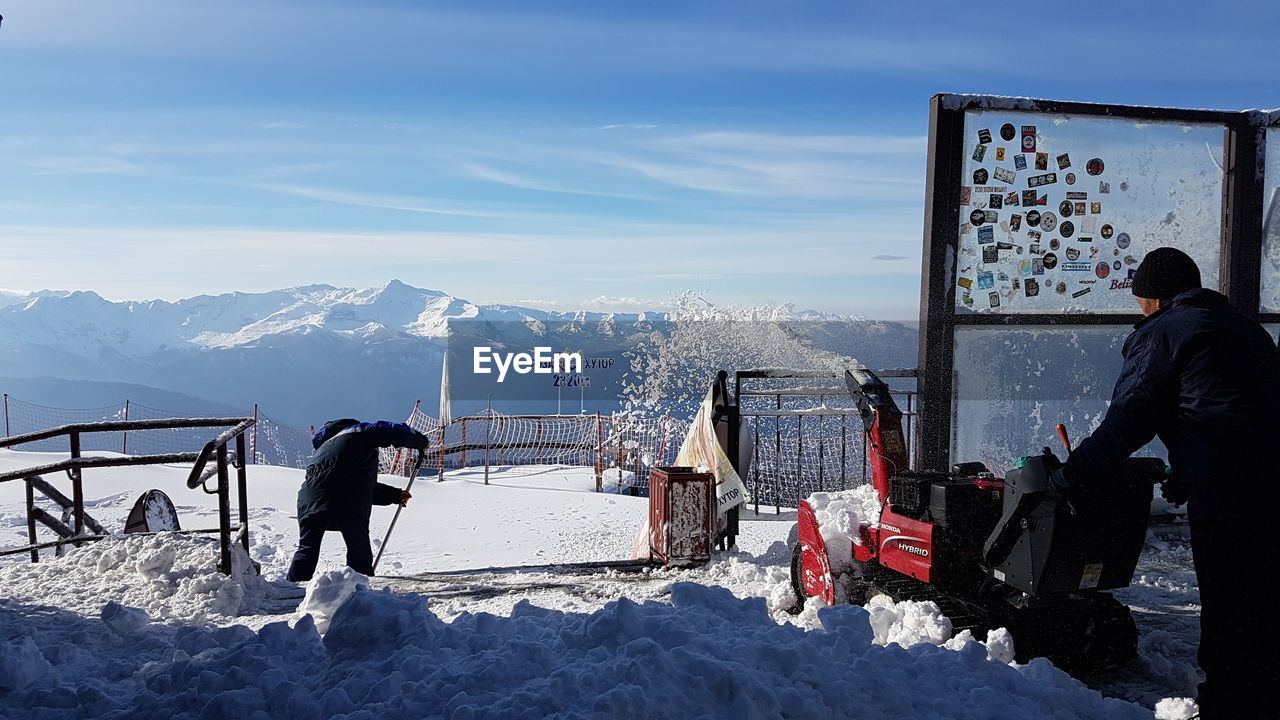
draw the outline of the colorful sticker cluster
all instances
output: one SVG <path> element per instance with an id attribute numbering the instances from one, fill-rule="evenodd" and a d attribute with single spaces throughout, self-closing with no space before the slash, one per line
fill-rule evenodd
<path id="1" fill-rule="evenodd" d="M 992 128 L 980 128 L 972 158 L 979 166 L 971 174 L 972 185 L 961 186 L 962 235 L 976 233 L 977 251 L 968 243 L 961 243 L 962 253 L 957 279 L 962 307 L 977 309 L 1005 309 L 1041 295 L 1080 298 L 1094 291 L 1128 290 L 1138 259 L 1124 252 L 1130 246 L 1130 235 L 1104 219 L 1105 196 L 1111 192 L 1106 163 L 1102 157 L 1088 157 L 1082 165 L 1067 152 L 1051 155 L 1042 149 L 1036 126 L 1007 123 L 998 128 L 999 139 L 1008 142 L 1020 137 L 1020 147 L 995 146 L 993 151 L 987 150 L 994 140 Z M 1128 182 L 1119 182 L 1120 191 L 1128 191 Z"/>

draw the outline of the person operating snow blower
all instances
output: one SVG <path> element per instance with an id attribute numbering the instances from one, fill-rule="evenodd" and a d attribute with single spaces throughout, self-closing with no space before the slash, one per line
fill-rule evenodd
<path id="1" fill-rule="evenodd" d="M 1262 325 L 1233 308 L 1222 294 L 1201 287 L 1200 271 L 1188 254 L 1164 246 L 1148 253 L 1135 273 L 1131 288 L 1144 316 L 1123 344 L 1124 363 L 1107 412 L 1097 430 L 1083 440 L 1051 478 L 1057 494 L 1066 498 L 1092 492 L 1088 478 L 1106 478 L 1106 471 L 1158 436 L 1168 450 L 1171 478 L 1162 485 L 1165 498 L 1176 504 L 1187 503 L 1193 558 L 1201 597 L 1201 632 L 1198 660 L 1206 678 L 1199 688 L 1200 717 L 1206 720 L 1276 718 L 1273 695 L 1280 678 L 1280 667 L 1273 644 L 1280 629 L 1269 584 L 1280 574 L 1280 538 L 1268 517 L 1280 501 L 1280 476 L 1273 453 L 1280 445 L 1280 351 Z"/>
<path id="2" fill-rule="evenodd" d="M 365 424 L 351 418 L 329 421 L 313 436 L 312 443 L 316 451 L 306 470 L 306 478 L 298 493 L 299 546 L 287 574 L 289 581 L 310 581 L 317 565 L 324 533 L 330 530 L 341 531 L 346 545 L 348 566 L 360 573 L 372 575 L 374 571 L 369 536 L 369 522 L 372 505 L 405 505 L 411 497 L 409 493 L 377 481 L 378 465 L 378 448 L 394 446 L 424 451 L 428 445 L 428 438 L 405 424 L 382 421 Z"/>

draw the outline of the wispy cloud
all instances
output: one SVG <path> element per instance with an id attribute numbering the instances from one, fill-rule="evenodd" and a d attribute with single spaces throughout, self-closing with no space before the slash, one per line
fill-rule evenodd
<path id="1" fill-rule="evenodd" d="M 909 259 L 908 256 L 885 254 L 878 254 L 871 257 L 872 260 L 881 261 L 893 261 Z"/>
<path id="2" fill-rule="evenodd" d="M 642 196 L 618 192 L 611 192 L 599 190 L 590 190 L 559 186 L 555 184 L 532 179 L 510 172 L 473 162 L 462 162 L 459 167 L 465 172 L 473 177 L 495 183 L 519 188 L 539 191 L 578 195 L 637 199 Z"/>

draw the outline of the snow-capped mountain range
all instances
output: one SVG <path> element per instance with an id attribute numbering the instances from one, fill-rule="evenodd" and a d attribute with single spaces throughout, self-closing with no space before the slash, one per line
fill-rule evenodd
<path id="1" fill-rule="evenodd" d="M 635 336 L 670 326 L 665 316 L 647 313 L 558 312 L 507 305 L 479 305 L 440 291 L 419 288 L 394 280 L 379 289 L 353 289 L 314 285 L 268 292 L 203 295 L 177 301 L 110 301 L 91 291 L 0 291 L 0 391 L 19 394 L 5 387 L 5 378 L 47 378 L 141 385 L 247 409 L 257 403 L 276 420 L 299 425 L 318 423 L 335 416 L 403 418 L 418 399 L 430 414 L 438 402 L 441 368 L 451 329 L 487 344 L 525 351 L 539 343 L 615 357 L 620 361 L 594 379 L 615 383 L 625 370 L 621 355 Z M 913 331 L 890 323 L 894 348 L 914 343 Z M 527 412 L 554 412 L 558 392 L 537 390 L 537 398 L 550 397 L 551 408 L 522 408 Z M 834 319 L 826 314 L 807 312 L 790 315 L 795 320 Z M 876 324 L 877 346 L 887 325 Z M 198 413 L 203 408 L 163 408 Z M 470 399 L 484 406 L 484 392 Z M 883 362 L 902 364 L 896 357 Z"/>

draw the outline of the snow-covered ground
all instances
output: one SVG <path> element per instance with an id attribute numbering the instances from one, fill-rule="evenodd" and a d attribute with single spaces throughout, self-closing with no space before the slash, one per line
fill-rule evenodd
<path id="1" fill-rule="evenodd" d="M 1188 552 L 1177 540 L 1145 554 L 1133 587 L 1120 593 L 1144 632 L 1140 662 L 1084 685 L 1043 661 L 1011 666 L 1007 635 L 951 638 L 950 623 L 929 604 L 880 602 L 789 614 L 788 539 L 795 513 L 747 515 L 736 552 L 719 556 L 707 567 L 691 570 L 560 572 L 523 566 L 627 559 L 647 508 L 646 499 L 595 491 L 590 468 L 522 467 L 492 473 L 487 487 L 479 470 L 418 479 L 379 568 L 386 576 L 367 581 L 342 570 L 342 538 L 331 533 L 305 606 L 302 587 L 282 580 L 297 537 L 293 509 L 301 471 L 259 466 L 248 469 L 252 554 L 263 574 L 227 578 L 214 571 L 216 541 L 207 536 L 137 536 L 100 542 L 33 565 L 11 555 L 0 563 L 0 717 L 542 717 L 1153 718 L 1183 719 L 1194 706 L 1172 699 L 1194 693 L 1198 598 Z M 216 526 L 216 498 L 185 488 L 185 467 L 86 470 L 87 509 L 110 529 L 119 530 L 136 496 L 152 487 L 169 493 L 186 528 Z M 0 548 L 26 544 L 25 512 L 21 482 L 0 483 Z M 62 455 L 0 451 L 0 471 L 51 462 Z M 380 539 L 394 511 L 375 507 L 371 534 Z M 48 478 L 68 492 L 66 478 Z"/>

